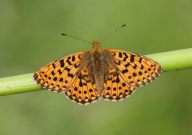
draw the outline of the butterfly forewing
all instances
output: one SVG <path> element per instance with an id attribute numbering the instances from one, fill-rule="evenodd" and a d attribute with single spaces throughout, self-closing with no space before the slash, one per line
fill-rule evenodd
<path id="1" fill-rule="evenodd" d="M 81 53 L 76 53 L 69 56 L 64 57 L 56 60 L 41 68 L 36 71 L 34 75 L 34 78 L 37 82 L 39 84 L 43 87 L 47 89 L 48 89 L 59 92 L 64 92 L 70 88 L 76 79 L 80 70 L 86 63 L 86 57 L 88 52 L 79 52 Z"/>

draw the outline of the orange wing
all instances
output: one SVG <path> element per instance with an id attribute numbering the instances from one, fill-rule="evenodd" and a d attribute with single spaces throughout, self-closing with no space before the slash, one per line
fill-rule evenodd
<path id="1" fill-rule="evenodd" d="M 114 62 L 110 64 L 114 67 L 113 71 L 114 70 L 112 74 L 107 75 L 104 86 L 104 89 L 102 93 L 102 97 L 106 99 L 115 100 L 119 100 L 128 96 L 129 95 L 131 95 L 136 88 L 146 84 L 150 82 L 160 75 L 161 71 L 161 66 L 156 62 L 144 56 L 142 56 L 129 52 L 119 50 L 111 49 L 107 49 L 104 51 L 106 51 L 110 54 L 110 58 L 111 56 Z"/>
<path id="2" fill-rule="evenodd" d="M 85 105 L 90 103 L 99 99 L 99 95 L 97 90 L 96 89 L 95 83 L 92 81 L 91 77 L 88 73 L 88 68 L 87 70 L 86 65 L 80 72 L 80 73 L 77 77 L 70 90 L 69 90 L 65 93 L 66 95 L 67 96 L 72 100 L 78 103 Z"/>
<path id="3" fill-rule="evenodd" d="M 62 58 L 52 62 L 45 66 L 37 70 L 34 75 L 34 78 L 37 82 L 39 84 L 44 88 L 55 92 L 62 92 L 72 100 L 76 101 L 75 102 L 83 104 L 90 103 L 93 101 L 98 99 L 98 94 L 95 88 L 95 84 L 91 81 L 90 76 L 88 76 L 88 69 L 86 68 L 88 65 L 89 60 L 88 57 L 89 52 L 80 52 Z"/>
<path id="4" fill-rule="evenodd" d="M 78 73 L 86 62 L 86 57 L 88 52 L 79 52 L 56 60 L 43 67 L 42 67 L 35 72 L 34 77 L 38 84 L 40 84 L 43 88 L 58 92 L 64 92 L 69 89 L 71 88 L 71 87 L 78 75 Z"/>
<path id="5" fill-rule="evenodd" d="M 113 69 L 114 72 L 107 75 L 104 85 L 104 88 L 101 94 L 104 99 L 113 100 L 113 101 L 120 100 L 127 97 L 129 95 L 131 95 L 135 88 L 135 86 L 129 85 L 124 79 L 118 72 L 116 69 Z"/>

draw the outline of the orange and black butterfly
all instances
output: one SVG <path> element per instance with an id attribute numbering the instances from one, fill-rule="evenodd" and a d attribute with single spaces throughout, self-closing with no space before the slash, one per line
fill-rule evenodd
<path id="1" fill-rule="evenodd" d="M 156 62 L 144 56 L 139 55 L 131 52 L 121 50 L 111 49 L 101 49 L 98 41 L 93 41 L 92 44 L 93 48 L 89 51 L 84 51 L 72 54 L 56 60 L 37 70 L 34 75 L 34 79 L 45 89 L 60 93 L 63 93 L 72 100 L 83 105 L 91 103 L 101 98 L 110 100 L 114 101 L 118 101 L 127 97 L 133 93 L 135 89 L 150 82 L 160 75 L 161 71 L 161 66 Z"/>

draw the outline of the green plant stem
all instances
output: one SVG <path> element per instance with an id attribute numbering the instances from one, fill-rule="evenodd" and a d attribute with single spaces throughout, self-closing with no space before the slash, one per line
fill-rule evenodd
<path id="1" fill-rule="evenodd" d="M 29 74 L 20 75 L 8 77 L 2 78 L 0 78 L 0 96 L 14 94 L 22 93 L 27 92 L 42 90 L 40 86 L 38 85 L 37 84 L 33 79 L 33 73 L 29 73 Z"/>
<path id="2" fill-rule="evenodd" d="M 147 55 L 146 56 L 158 62 L 162 67 L 163 71 L 169 71 L 181 69 L 191 68 L 192 66 L 192 48 L 188 48 L 190 49 L 185 49 L 172 51 L 159 53 Z M 29 74 L 20 75 L 16 76 L 1 78 L 0 79 L 0 96 L 14 94 L 29 92 L 41 90 L 43 89 L 33 80 L 33 73 L 29 73 Z"/>
<path id="3" fill-rule="evenodd" d="M 192 48 L 187 48 L 189 49 L 184 49 L 172 51 L 159 53 L 147 55 L 146 56 L 158 62 L 162 67 L 163 71 L 168 71 L 177 70 L 181 69 L 192 68 Z"/>

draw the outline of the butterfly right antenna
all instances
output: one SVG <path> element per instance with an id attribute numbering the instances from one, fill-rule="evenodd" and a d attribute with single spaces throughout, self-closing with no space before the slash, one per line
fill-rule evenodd
<path id="1" fill-rule="evenodd" d="M 100 43 L 103 42 L 110 37 L 115 33 L 117 32 L 122 28 L 128 25 L 124 24 L 122 24 L 121 26 L 117 28 L 106 36 L 102 39 Z"/>

